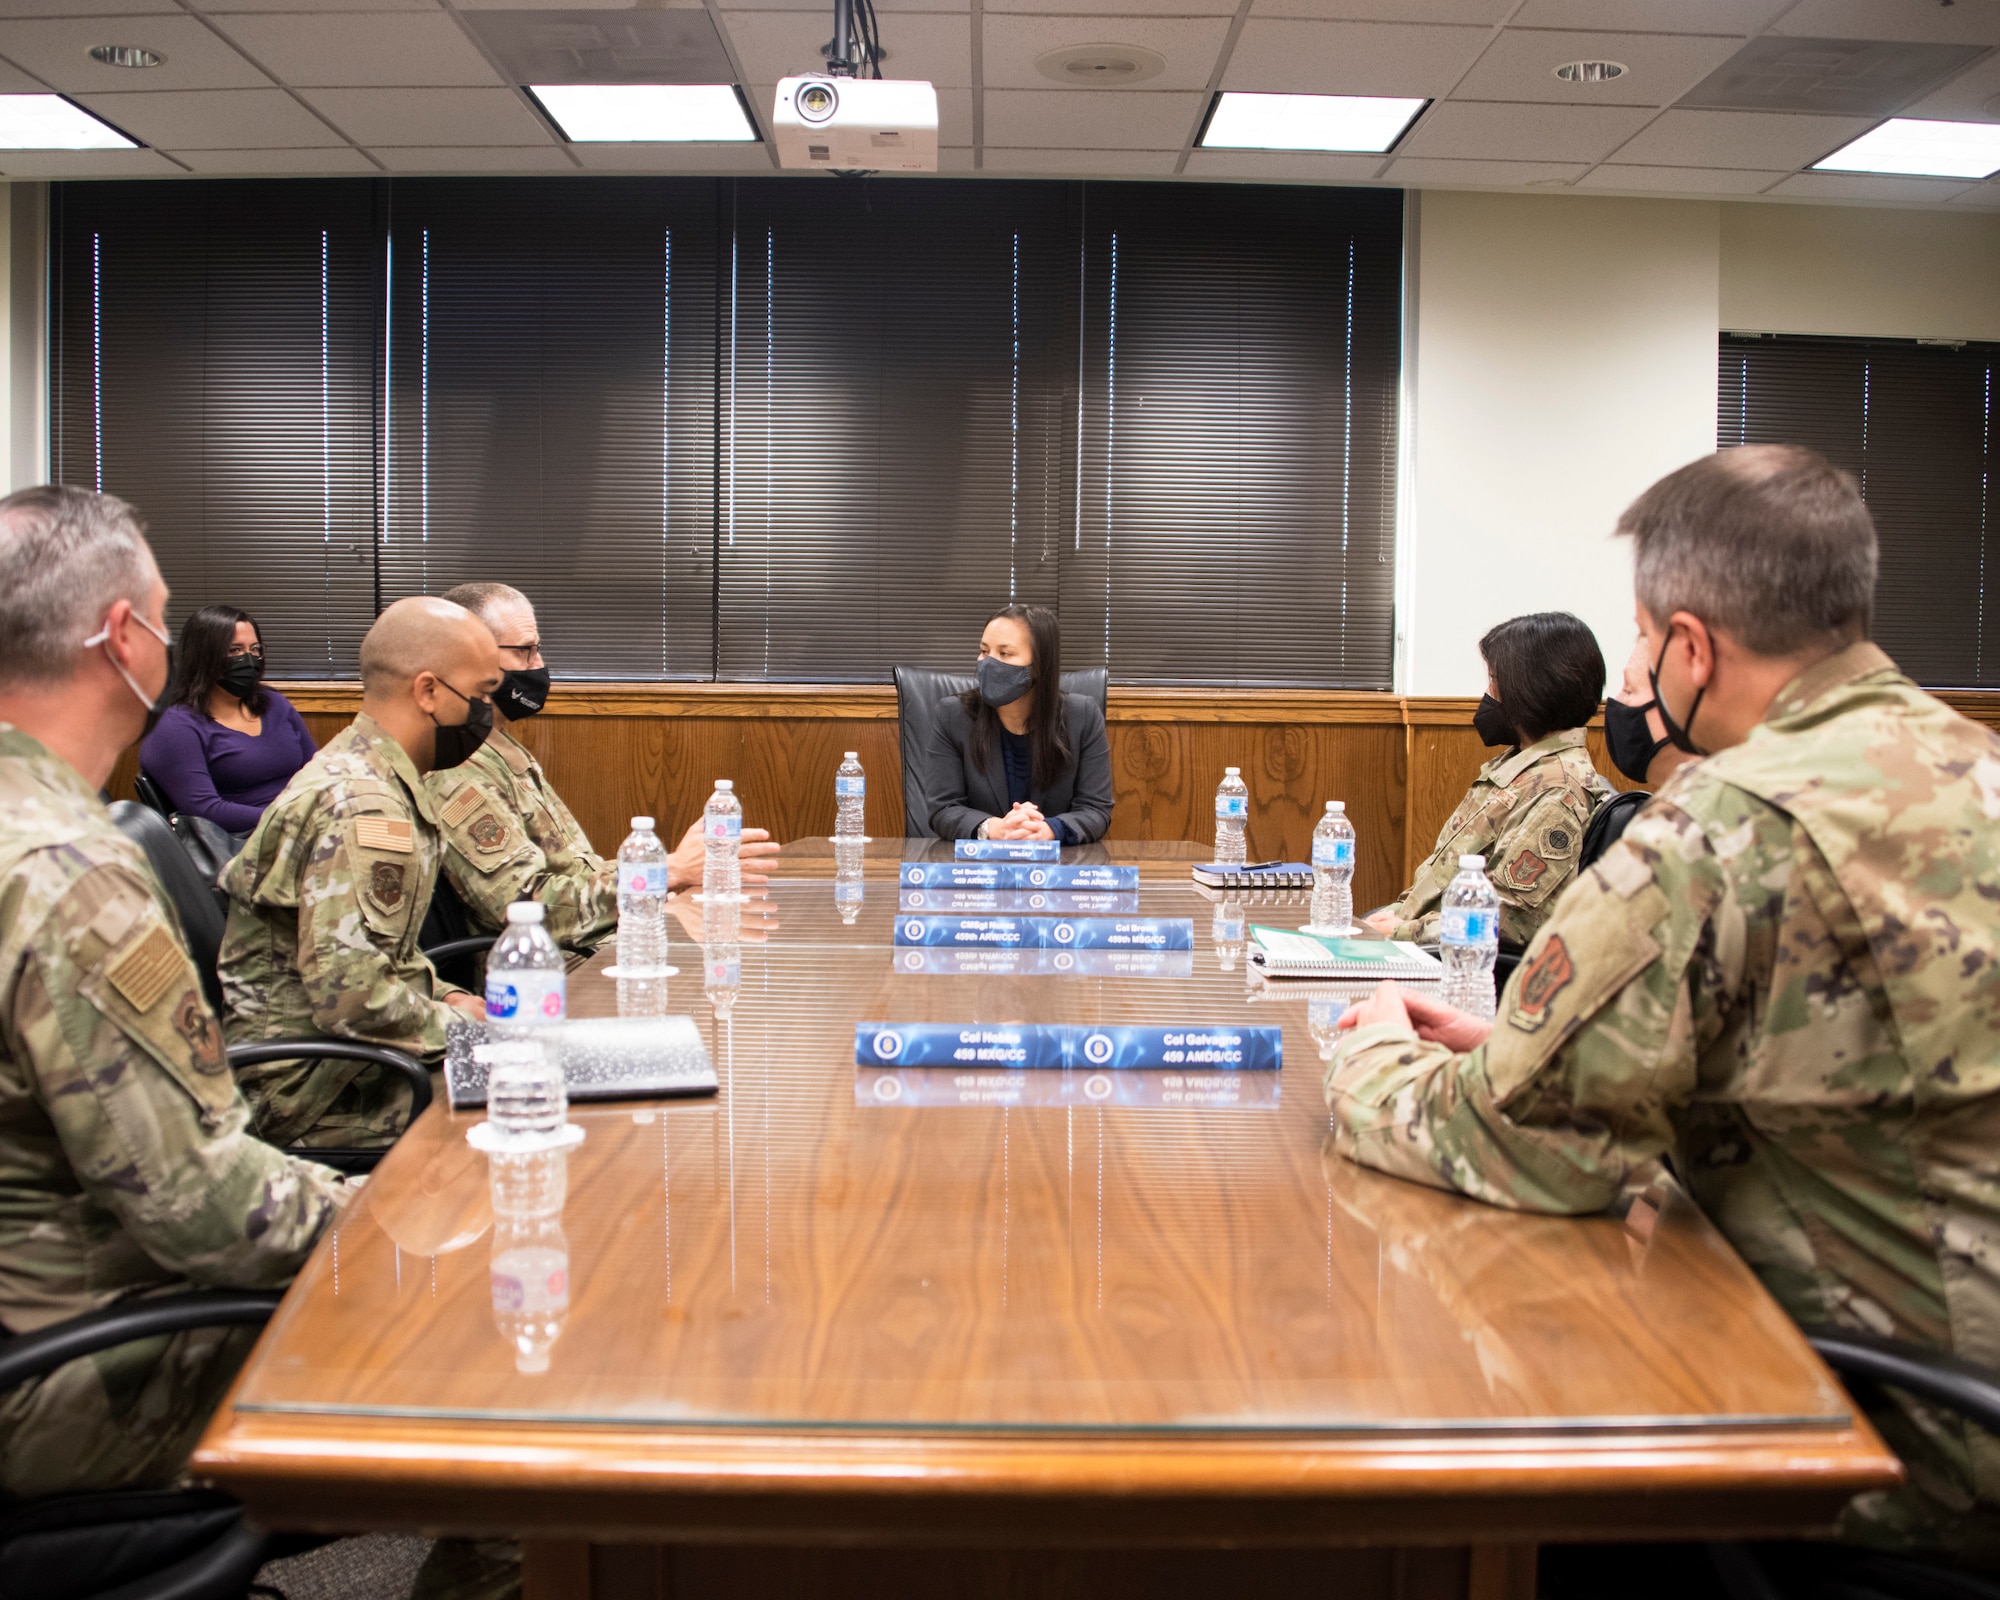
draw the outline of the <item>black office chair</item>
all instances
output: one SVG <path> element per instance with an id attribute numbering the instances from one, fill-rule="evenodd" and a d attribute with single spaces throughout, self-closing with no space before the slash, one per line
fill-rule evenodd
<path id="1" fill-rule="evenodd" d="M 0 1592 L 13 1600 L 240 1600 L 263 1562 L 323 1542 L 270 1535 L 246 1525 L 240 1504 L 218 1491 L 170 1488 L 66 1494 L 26 1502 L 0 1497 Z M 34 1333 L 0 1339 L 0 1394 L 96 1351 L 197 1328 L 263 1325 L 280 1302 L 279 1294 L 243 1291 L 194 1291 L 126 1302 Z"/>
<path id="2" fill-rule="evenodd" d="M 419 936 L 420 945 L 441 978 L 470 990 L 477 989 L 477 957 L 496 943 L 497 934 L 472 934 L 470 913 L 442 870 L 438 876 Z"/>
<path id="3" fill-rule="evenodd" d="M 162 817 L 135 802 L 114 802 L 109 808 L 115 825 L 142 848 L 174 911 L 206 996 L 219 1015 L 223 1008 L 217 961 L 224 931 L 224 911 L 215 892 Z M 376 1044 L 315 1038 L 229 1045 L 227 1055 L 232 1068 L 288 1058 L 362 1060 L 404 1077 L 412 1090 L 411 1122 L 427 1108 L 432 1097 L 430 1075 L 420 1063 L 402 1051 Z M 347 1172 L 371 1171 L 383 1151 L 320 1146 L 294 1152 Z"/>
<path id="4" fill-rule="evenodd" d="M 133 786 L 138 802 L 155 811 L 163 817 L 171 818 L 173 811 L 163 792 L 151 778 L 142 771 L 134 775 Z"/>
<path id="5" fill-rule="evenodd" d="M 1600 803 L 1591 816 L 1580 849 L 1578 868 L 1579 872 L 1595 864 L 1623 833 L 1630 822 L 1654 797 L 1647 791 L 1629 791 L 1619 793 Z"/>
<path id="6" fill-rule="evenodd" d="M 947 696 L 960 694 L 976 686 L 975 674 L 898 666 L 893 669 L 897 696 L 906 838 L 936 838 L 929 821 L 932 807 L 922 790 L 921 775 L 922 758 L 936 724 L 936 707 Z M 1104 710 L 1108 691 L 1108 667 L 1064 672 L 1061 676 L 1062 692 L 1084 695 Z"/>

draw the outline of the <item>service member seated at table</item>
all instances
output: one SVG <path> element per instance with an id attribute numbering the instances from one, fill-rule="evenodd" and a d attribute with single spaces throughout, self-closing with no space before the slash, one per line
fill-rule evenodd
<path id="1" fill-rule="evenodd" d="M 1087 697 L 1061 691 L 1059 626 L 1054 612 L 1042 606 L 1010 605 L 995 613 L 980 636 L 976 688 L 942 701 L 924 771 L 924 791 L 932 804 L 931 827 L 939 838 L 1056 839 L 1067 846 L 1100 840 L 1108 827 L 1113 804 L 1110 760 L 1102 710 Z"/>
<path id="2" fill-rule="evenodd" d="M 164 587 L 134 511 L 117 498 L 42 486 L 0 499 L 0 907 L 0 1334 L 21 1335 L 143 1295 L 193 1288 L 273 1289 L 291 1280 L 346 1194 L 338 1175 L 260 1143 L 224 1058 L 221 1029 L 206 1002 L 174 917 L 140 850 L 114 826 L 98 796 L 120 754 L 141 736 L 168 685 Z M 165 1486 L 180 1476 L 196 1439 L 257 1335 L 254 1329 L 202 1329 L 128 1345 L 76 1360 L 0 1395 L 0 1497 Z"/>
<path id="3" fill-rule="evenodd" d="M 248 613 L 229 605 L 209 605 L 194 611 L 182 628 L 169 706 L 141 745 L 141 766 L 176 812 L 207 818 L 240 843 L 255 826 L 266 806 L 316 753 L 316 746 L 299 713 L 281 693 L 263 684 L 264 644 L 258 626 Z"/>
<path id="4" fill-rule="evenodd" d="M 319 1036 L 370 1041 L 433 1060 L 441 1056 L 453 1011 L 483 1019 L 483 1001 L 442 981 L 419 949 L 418 940 L 443 848 L 423 774 L 462 763 L 479 747 L 492 723 L 491 696 L 503 680 L 499 653 L 488 627 L 461 607 L 432 597 L 397 600 L 375 621 L 361 646 L 362 710 L 351 725 L 328 742 L 275 800 L 220 882 L 230 901 L 220 963 L 231 1042 Z M 278 1062 L 246 1068 L 240 1076 L 263 1136 L 275 1142 L 366 1148 L 386 1144 L 408 1119 L 408 1086 L 374 1065 L 330 1060 Z"/>
<path id="5" fill-rule="evenodd" d="M 1635 542 L 1638 618 L 1666 736 L 1701 759 L 1682 768 L 1597 864 L 1563 896 L 1485 1023 L 1388 985 L 1350 1014 L 1326 1075 L 1337 1147 L 1370 1167 L 1523 1211 L 1598 1212 L 1657 1169 L 1662 1158 L 1794 1318 L 1922 1343 L 2000 1369 L 2000 879 L 2000 738 L 1915 687 L 1866 636 L 1877 568 L 1876 532 L 1852 481 L 1810 450 L 1774 446 L 1727 450 L 1670 474 L 1631 505 L 1618 528 Z M 1867 1543 L 1949 1551 L 1990 1570 L 2000 1566 L 2000 1440 L 1881 1396 L 1869 1412 L 1912 1470 L 1906 1489 L 1853 1503 L 1844 1530 Z"/>
<path id="6" fill-rule="evenodd" d="M 1667 735 L 1651 684 L 1651 659 L 1645 638 L 1638 639 L 1624 669 L 1618 693 L 1606 699 L 1604 710 L 1607 754 L 1615 768 L 1630 781 L 1656 794 L 1680 767 L 1697 758 L 1679 747 Z"/>
<path id="7" fill-rule="evenodd" d="M 617 860 L 599 855 L 531 752 L 513 735 L 513 726 L 544 709 L 550 690 L 550 675 L 541 650 L 536 613 L 523 593 L 502 583 L 476 582 L 459 585 L 441 597 L 478 615 L 497 639 L 505 676 L 494 696 L 494 730 L 462 765 L 433 771 L 425 780 L 445 840 L 443 871 L 469 912 L 474 933 L 499 933 L 509 903 L 534 899 L 545 906 L 543 929 L 572 957 L 588 956 L 617 927 Z M 698 818 L 669 857 L 669 891 L 698 886 L 703 873 L 704 843 Z M 768 881 L 754 864 L 779 852 L 766 830 L 745 828 L 740 853 L 748 886 Z"/>
<path id="8" fill-rule="evenodd" d="M 1489 674 L 1487 690 L 1474 714 L 1474 728 L 1486 746 L 1505 748 L 1486 763 L 1438 837 L 1436 846 L 1399 900 L 1367 920 L 1394 939 L 1431 942 L 1437 939 L 1442 901 L 1464 854 L 1481 854 L 1501 904 L 1499 938 L 1519 948 L 1531 939 L 1574 874 L 1585 831 L 1596 806 L 1615 791 L 1590 762 L 1584 729 L 1597 710 L 1606 683 L 1603 656 L 1589 627 L 1568 612 L 1523 615 L 1497 625 L 1479 643 Z"/>

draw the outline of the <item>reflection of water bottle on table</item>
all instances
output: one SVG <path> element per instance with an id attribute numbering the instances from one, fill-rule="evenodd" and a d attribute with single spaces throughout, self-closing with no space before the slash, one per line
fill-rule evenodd
<path id="1" fill-rule="evenodd" d="M 1486 875 L 1484 855 L 1464 855 L 1459 858 L 1460 871 L 1448 887 L 1443 900 L 1440 927 L 1441 958 L 1446 969 L 1440 996 L 1451 1007 L 1488 1020 L 1496 1014 L 1494 974 L 1498 943 L 1499 899 Z"/>
<path id="2" fill-rule="evenodd" d="M 1246 940 L 1246 924 L 1245 903 L 1242 895 L 1223 895 L 1214 902 L 1211 925 L 1211 936 L 1221 971 L 1234 971 L 1243 951 Z"/>
<path id="3" fill-rule="evenodd" d="M 834 839 L 835 871 L 834 902 L 844 925 L 854 925 L 865 898 L 864 873 L 865 841 L 859 838 L 838 838 Z"/>
<path id="4" fill-rule="evenodd" d="M 517 1370 L 528 1375 L 548 1371 L 552 1347 L 561 1333 L 569 1310 L 569 1251 L 561 1220 L 566 1191 L 566 1151 L 547 1151 L 529 1154 L 490 1156 L 489 1181 L 495 1223 L 490 1268 L 491 1296 L 496 1327 L 514 1350 Z"/>

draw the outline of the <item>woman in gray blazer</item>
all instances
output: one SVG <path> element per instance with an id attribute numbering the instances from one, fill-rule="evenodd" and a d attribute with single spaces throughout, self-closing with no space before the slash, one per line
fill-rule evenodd
<path id="1" fill-rule="evenodd" d="M 924 791 L 932 806 L 931 826 L 939 838 L 1056 839 L 1065 845 L 1098 841 L 1107 830 L 1114 800 L 1103 711 L 1088 697 L 1061 692 L 1059 626 L 1054 612 L 1042 606 L 1010 605 L 995 613 L 983 631 L 979 648 L 977 688 L 941 701 L 924 771 Z"/>

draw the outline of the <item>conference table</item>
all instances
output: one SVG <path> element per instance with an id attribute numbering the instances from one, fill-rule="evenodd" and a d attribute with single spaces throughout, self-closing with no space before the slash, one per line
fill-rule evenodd
<path id="1" fill-rule="evenodd" d="M 777 878 L 736 913 L 676 900 L 664 986 L 606 976 L 615 946 L 571 974 L 571 1015 L 692 1014 L 716 1072 L 711 1095 L 571 1104 L 582 1143 L 542 1159 L 527 1192 L 465 1140 L 484 1113 L 434 1104 L 388 1155 L 300 1275 L 201 1443 L 195 1467 L 275 1529 L 519 1537 L 528 1596 L 1212 1594 L 1218 1591 L 1529 1600 L 1539 1542 L 1824 1532 L 1850 1495 L 1897 1481 L 1897 1462 L 1728 1246 L 1664 1175 L 1615 1213 L 1577 1220 L 1514 1214 L 1358 1169 L 1332 1151 L 1320 1076 L 1331 1024 L 1354 990 L 1260 978 L 1244 958 L 1247 925 L 1304 923 L 1303 894 L 1204 897 L 1189 881 L 1193 845 L 1098 846 L 1068 856 L 1139 865 L 1131 912 L 1192 923 L 1192 951 L 1153 966 L 1051 970 L 980 956 L 956 972 L 893 940 L 904 861 L 949 858 L 949 845 L 893 839 L 837 862 L 824 841 L 790 848 Z M 858 1065 L 857 1024 L 1022 1023 L 1281 1029 L 1281 1071 Z"/>

